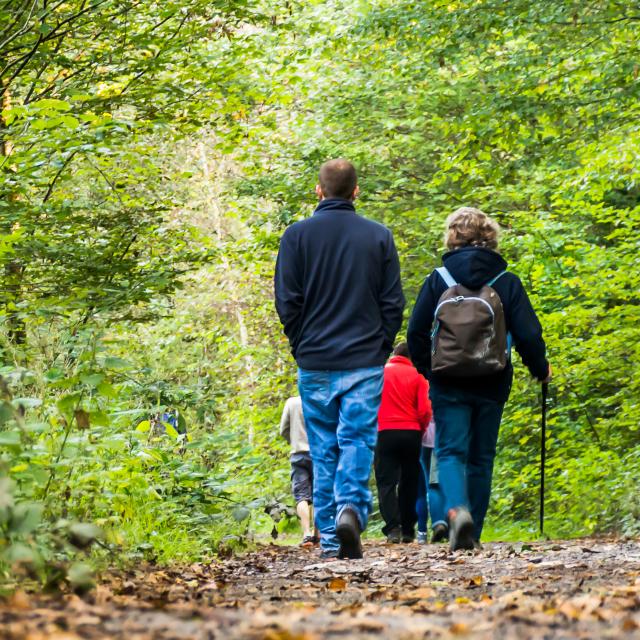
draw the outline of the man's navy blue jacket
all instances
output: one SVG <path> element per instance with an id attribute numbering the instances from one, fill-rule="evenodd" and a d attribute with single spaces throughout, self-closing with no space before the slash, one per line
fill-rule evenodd
<path id="1" fill-rule="evenodd" d="M 440 298 L 448 287 L 440 275 L 435 270 L 427 277 L 419 294 L 409 322 L 407 338 L 412 361 L 420 373 L 429 379 L 432 387 L 456 388 L 489 399 L 504 403 L 508 399 L 513 375 L 511 362 L 499 373 L 481 377 L 453 378 L 431 373 L 431 332 L 435 309 Z M 533 376 L 543 381 L 548 375 L 549 365 L 545 355 L 546 350 L 541 326 L 520 280 L 515 274 L 506 272 L 492 286 L 499 296 L 503 306 L 507 331 L 511 334 L 515 348 Z M 445 253 L 443 263 L 457 282 L 473 290 L 479 289 L 507 268 L 507 263 L 499 254 L 489 249 L 480 247 L 466 247 Z"/>
<path id="2" fill-rule="evenodd" d="M 401 325 L 404 300 L 400 278 L 399 260 L 391 232 L 381 224 L 366 219 L 357 214 L 351 201 L 338 198 L 321 200 L 312 216 L 287 228 L 281 239 L 275 274 L 275 298 L 277 311 L 299 367 L 312 370 L 345 370 L 384 365 L 392 348 L 395 337 Z"/>

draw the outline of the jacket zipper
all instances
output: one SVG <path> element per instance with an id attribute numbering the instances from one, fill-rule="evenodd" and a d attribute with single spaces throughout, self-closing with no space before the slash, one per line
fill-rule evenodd
<path id="1" fill-rule="evenodd" d="M 481 302 L 489 308 L 491 314 L 495 319 L 495 313 L 493 309 L 489 303 L 485 300 L 483 298 L 471 296 L 467 297 L 463 296 L 456 296 L 458 297 L 448 299 L 441 302 L 436 308 L 434 313 L 434 317 L 436 316 L 440 308 L 445 304 L 450 303 L 459 302 L 463 300 L 476 300 Z"/>

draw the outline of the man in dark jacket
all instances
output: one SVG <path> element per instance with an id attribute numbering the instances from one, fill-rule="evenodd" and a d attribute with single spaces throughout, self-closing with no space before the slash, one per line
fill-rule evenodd
<path id="1" fill-rule="evenodd" d="M 356 213 L 353 202 L 358 193 L 356 170 L 348 161 L 340 159 L 327 162 L 321 167 L 316 192 L 320 200 L 313 216 L 290 226 L 282 236 L 276 267 L 275 282 L 276 307 L 298 366 L 298 381 L 315 473 L 314 490 L 315 515 L 324 557 L 362 557 L 360 534 L 366 526 L 372 503 L 368 484 L 376 441 L 377 417 L 383 383 L 383 368 L 401 324 L 404 301 L 400 280 L 399 261 L 391 232 L 382 225 L 366 219 Z"/>
<path id="2" fill-rule="evenodd" d="M 408 329 L 408 343 L 413 364 L 430 381 L 430 394 L 436 425 L 436 449 L 439 466 L 439 477 L 450 522 L 450 544 L 452 549 L 478 546 L 490 496 L 493 465 L 499 428 L 503 410 L 511 389 L 513 370 L 510 358 L 502 371 L 480 377 L 453 377 L 431 372 L 432 339 L 431 334 L 435 311 L 442 294 L 450 287 L 436 270 L 425 281 L 414 307 Z M 498 252 L 498 225 L 478 209 L 463 207 L 447 219 L 446 245 L 451 250 L 443 256 L 443 263 L 453 280 L 475 292 L 498 277 L 491 285 L 501 300 L 507 331 L 517 351 L 533 376 L 541 382 L 548 381 L 551 372 L 542 335 L 542 329 L 520 280 L 515 274 L 506 272 L 507 264 Z"/>

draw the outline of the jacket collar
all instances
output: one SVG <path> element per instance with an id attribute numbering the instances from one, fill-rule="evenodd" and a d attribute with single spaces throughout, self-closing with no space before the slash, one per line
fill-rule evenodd
<path id="1" fill-rule="evenodd" d="M 355 207 L 352 201 L 341 198 L 328 198 L 320 201 L 313 214 L 328 212 L 355 213 Z"/>
<path id="2" fill-rule="evenodd" d="M 408 358 L 403 356 L 398 355 L 394 356 L 393 356 L 389 359 L 388 364 L 402 364 L 406 365 L 413 366 L 413 365 L 412 361 Z"/>

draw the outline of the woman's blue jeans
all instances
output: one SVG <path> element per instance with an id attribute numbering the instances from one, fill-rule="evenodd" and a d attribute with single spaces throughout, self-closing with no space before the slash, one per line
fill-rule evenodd
<path id="1" fill-rule="evenodd" d="M 488 507 L 491 490 L 492 475 L 498 435 L 504 404 L 461 391 L 431 385 L 430 394 L 436 426 L 436 450 L 440 485 L 444 495 L 446 510 L 461 507 L 469 509 L 474 521 L 474 538 L 479 541 Z"/>
<path id="2" fill-rule="evenodd" d="M 427 532 L 427 523 L 430 513 L 431 517 L 431 526 L 432 530 L 437 524 L 442 524 L 447 525 L 444 506 L 444 498 L 439 484 L 429 484 L 429 478 L 430 476 L 433 448 L 423 446 L 420 463 L 422 471 L 419 482 L 418 499 L 416 504 L 416 508 L 418 519 L 418 531 L 423 532 Z"/>
<path id="3" fill-rule="evenodd" d="M 342 371 L 322 371 L 298 370 L 298 382 L 314 471 L 314 503 L 315 521 L 320 533 L 322 549 L 339 549 L 339 541 L 336 535 L 336 521 L 343 509 L 350 506 L 356 513 L 362 529 L 366 527 L 372 508 L 372 494 L 368 487 L 377 437 L 377 418 L 381 397 L 383 381 L 383 366 Z"/>

